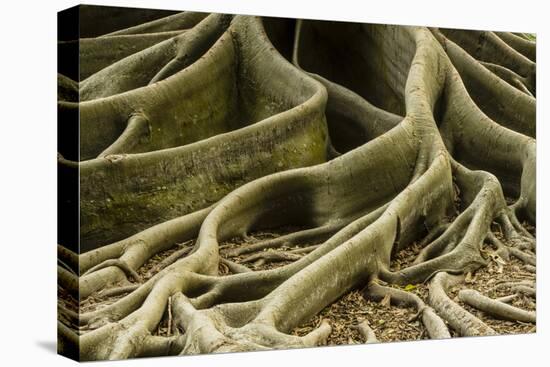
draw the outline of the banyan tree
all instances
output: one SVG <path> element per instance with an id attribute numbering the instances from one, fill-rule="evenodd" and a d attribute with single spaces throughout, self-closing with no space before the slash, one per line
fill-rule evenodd
<path id="1" fill-rule="evenodd" d="M 533 277 L 511 285 L 512 292 L 534 296 L 536 177 L 536 62 L 535 41 L 527 34 L 187 12 L 164 12 L 150 10 L 80 7 L 81 25 L 79 36 L 59 40 L 58 109 L 60 136 L 58 162 L 60 183 L 72 179 L 78 181 L 78 209 L 68 192 L 59 191 L 60 208 L 78 214 L 78 222 L 61 220 L 58 253 L 59 351 L 87 360 L 304 347 L 324 344 L 334 330 L 334 323 L 322 318 L 307 334 L 294 331 L 353 290 L 367 299 L 413 309 L 430 338 L 498 334 L 495 329 L 481 319 L 475 310 L 500 318 L 534 325 L 535 313 L 468 288 L 467 279 L 491 263 L 521 262 L 521 271 Z M 391 265 L 397 254 L 413 246 L 418 249 L 409 263 L 397 269 Z M 376 330 L 359 319 L 354 327 L 368 343 L 376 339 Z M 78 55 L 78 69 L 63 62 L 66 55 Z M 428 289 L 423 295 L 409 290 L 420 284 Z M 456 285 L 463 287 L 456 296 L 449 293 Z M 494 272 L 495 285 L 502 284 Z M 67 229 L 77 224 L 78 232 Z"/>

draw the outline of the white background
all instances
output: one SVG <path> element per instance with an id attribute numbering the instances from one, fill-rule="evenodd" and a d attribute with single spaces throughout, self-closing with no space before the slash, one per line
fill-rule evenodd
<path id="1" fill-rule="evenodd" d="M 74 1 L 44 1 L 36 2 L 13 0 L 3 2 L 1 11 L 0 78 L 0 168 L 0 214 L 0 364 L 4 366 L 37 364 L 63 366 L 75 363 L 55 354 L 56 326 L 56 60 L 56 12 L 78 3 Z M 323 19 L 353 20 L 366 22 L 422 25 L 532 32 L 537 32 L 538 66 L 537 74 L 538 116 L 538 252 L 538 330 L 536 335 L 472 338 L 464 338 L 442 341 L 396 343 L 366 346 L 345 346 L 300 350 L 207 356 L 177 357 L 116 362 L 97 362 L 97 366 L 176 366 L 275 366 L 374 365 L 394 366 L 399 363 L 430 366 L 463 366 L 467 363 L 507 366 L 530 365 L 547 365 L 550 345 L 547 268 L 550 264 L 547 247 L 549 230 L 546 226 L 549 200 L 546 161 L 549 157 L 548 84 L 549 57 L 547 41 L 549 37 L 548 12 L 544 7 L 545 1 L 443 1 L 349 1 L 339 0 L 321 4 L 321 1 L 243 0 L 156 1 L 111 0 L 93 2 L 99 4 L 185 10 L 196 10 Z"/>

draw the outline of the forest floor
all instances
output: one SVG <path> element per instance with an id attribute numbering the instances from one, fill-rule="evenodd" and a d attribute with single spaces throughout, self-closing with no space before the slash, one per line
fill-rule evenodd
<path id="1" fill-rule="evenodd" d="M 375 333 L 379 342 L 422 340 L 429 338 L 420 318 L 414 319 L 416 312 L 413 308 L 401 308 L 391 305 L 387 301 L 375 302 L 364 300 L 360 288 L 349 292 L 323 310 L 317 315 L 292 331 L 296 335 L 305 335 L 319 325 L 322 319 L 328 319 L 332 327 L 332 331 L 327 341 L 327 345 L 361 344 L 364 340 L 354 326 L 366 320 Z M 474 273 L 466 275 L 465 281 L 449 290 L 449 296 L 466 309 L 471 312 L 500 334 L 516 334 L 536 332 L 536 326 L 529 323 L 515 322 L 496 319 L 461 302 L 456 295 L 460 289 L 474 289 L 491 298 L 503 297 L 513 293 L 507 283 L 536 280 L 536 274 L 525 270 L 523 262 L 511 256 L 508 261 L 490 260 L 488 266 L 481 268 Z M 274 231 L 256 232 L 245 238 L 234 238 L 219 245 L 222 258 L 248 267 L 254 271 L 276 268 L 291 263 L 293 260 L 267 261 L 259 260 L 251 261 L 250 256 L 259 254 L 253 253 L 237 256 L 228 256 L 228 251 L 299 230 L 295 228 L 284 228 Z M 125 295 L 109 296 L 102 296 L 103 290 L 95 293 L 79 302 L 58 287 L 60 304 L 76 312 L 78 307 L 81 313 L 93 311 L 113 303 Z M 154 256 L 137 271 L 144 282 L 158 271 L 158 265 L 169 256 L 184 248 L 192 248 L 195 242 L 189 241 Z M 411 264 L 422 248 L 416 243 L 398 252 L 391 263 L 392 270 L 399 270 Z M 510 304 L 523 309 L 532 311 L 536 309 L 536 300 L 528 296 L 519 294 Z M 427 302 L 428 284 L 411 284 L 400 289 L 414 293 Z M 298 249 L 314 245 L 316 243 L 305 243 L 298 246 L 261 250 L 288 253 L 295 257 L 304 256 Z M 155 333 L 155 335 L 168 335 L 168 318 L 166 314 Z M 232 273 L 222 261 L 218 273 L 223 276 Z M 131 284 L 126 282 L 113 285 L 113 288 Z M 502 240 L 502 235 L 495 229 L 494 234 Z M 88 329 L 82 326 L 79 333 L 85 333 Z M 451 336 L 458 336 L 454 330 L 450 328 Z M 534 235 L 535 228 L 526 226 Z M 179 332 L 174 328 L 170 328 L 170 333 Z"/>

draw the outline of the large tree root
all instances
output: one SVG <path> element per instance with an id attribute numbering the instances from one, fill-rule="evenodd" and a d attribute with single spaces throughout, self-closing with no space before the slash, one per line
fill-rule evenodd
<path id="1" fill-rule="evenodd" d="M 58 264 L 73 274 L 78 275 L 79 261 L 79 256 L 72 251 L 58 244 L 57 249 L 57 256 Z"/>
<path id="2" fill-rule="evenodd" d="M 225 252 L 229 256 L 237 256 L 267 249 L 276 249 L 285 246 L 290 247 L 309 242 L 326 240 L 328 238 L 337 231 L 345 226 L 345 224 L 329 224 L 319 227 L 296 232 L 270 239 L 265 240 L 252 244 L 239 247 Z"/>
<path id="3" fill-rule="evenodd" d="M 86 41 L 90 50 L 105 44 L 139 40 L 135 49 L 125 49 L 83 70 L 90 75 L 80 85 L 81 104 L 75 103 L 75 83 L 61 76 L 59 114 L 63 122 L 79 111 L 82 137 L 79 155 L 60 151 L 60 174 L 81 174 L 81 253 L 78 257 L 63 246 L 59 247 L 59 288 L 94 306 L 82 314 L 61 303 L 59 333 L 63 352 L 76 348 L 82 360 L 115 359 L 149 356 L 309 347 L 324 344 L 333 329 L 325 319 L 306 336 L 291 335 L 292 331 L 353 289 L 365 288 L 365 298 L 414 308 L 431 338 L 449 338 L 450 330 L 461 335 L 495 335 L 496 331 L 448 297 L 451 288 L 476 269 L 516 257 L 535 269 L 535 240 L 520 221 L 536 221 L 535 149 L 535 75 L 533 45 L 516 35 L 332 22 L 299 21 L 290 28 L 282 21 L 243 16 L 185 13 L 155 20 Z M 535 323 L 534 313 L 504 303 L 535 296 L 534 282 L 502 286 L 514 293 L 496 301 L 469 290 L 459 291 L 459 299 L 493 316 Z M 391 260 L 415 243 L 420 249 L 413 262 L 392 272 Z M 301 228 L 291 233 L 251 243 L 253 232 L 276 232 L 278 228 Z M 428 301 L 395 286 L 429 283 Z M 369 344 L 377 339 L 368 324 L 359 322 L 357 329 Z M 277 261 L 281 266 L 261 271 L 265 263 Z M 514 200 L 509 207 L 504 195 Z"/>
<path id="4" fill-rule="evenodd" d="M 452 276 L 444 272 L 435 275 L 430 283 L 429 296 L 429 302 L 439 315 L 448 322 L 450 326 L 464 336 L 496 335 L 495 331 L 476 317 L 458 305 L 447 296 L 446 291 L 449 287 L 463 279 L 458 276 Z"/>
<path id="5" fill-rule="evenodd" d="M 232 33 L 225 32 L 201 58 L 166 80 L 105 98 L 79 103 L 82 137 L 80 159 L 81 199 L 83 209 L 81 246 L 84 251 L 121 239 L 153 225 L 211 205 L 236 187 L 254 179 L 277 171 L 320 163 L 327 159 L 328 144 L 324 108 L 326 93 L 322 86 L 285 62 L 269 45 L 258 22 L 246 18 L 229 26 L 250 29 L 240 35 L 242 43 L 232 42 Z M 150 136 L 137 149 L 145 154 L 120 154 L 113 159 L 95 158 L 115 141 L 128 125 L 128 117 L 136 114 L 146 116 L 150 127 Z M 280 77 L 288 83 L 268 85 L 262 80 L 264 67 L 273 71 L 273 82 Z M 78 106 L 60 103 L 60 114 L 71 113 Z M 142 52 L 167 53 L 153 47 Z M 254 153 L 242 148 L 244 141 L 254 149 Z M 126 58 L 111 66 L 132 62 Z M 129 57 L 151 59 L 137 53 Z M 245 81 L 234 88 L 237 78 Z M 125 216 L 124 224 L 120 224 L 120 214 Z M 117 153 L 127 153 L 122 149 L 116 149 Z M 225 20 L 216 18 L 217 25 Z M 157 60 L 154 67 L 164 63 Z M 100 72 L 110 73 L 107 67 Z M 212 88 L 201 88 L 208 83 Z M 189 38 L 183 47 L 193 41 Z M 148 83 L 154 75 L 146 77 Z M 167 177 L 179 177 L 175 181 Z M 266 99 L 274 103 L 263 103 Z"/>
<path id="6" fill-rule="evenodd" d="M 364 339 L 365 344 L 372 344 L 379 343 L 379 342 L 375 334 L 375 333 L 366 320 L 352 327 L 355 329 L 361 334 Z"/>
<path id="7" fill-rule="evenodd" d="M 110 284 L 116 283 L 126 279 L 126 275 L 131 275 L 151 257 L 157 253 L 172 247 L 177 243 L 187 241 L 191 238 L 195 237 L 202 222 L 211 209 L 207 208 L 186 216 L 162 223 L 124 240 L 81 255 L 79 264 L 82 275 L 79 280 L 80 296 L 85 298 L 94 292 Z M 123 268 L 109 265 L 117 265 L 123 264 Z M 95 267 L 97 271 L 90 271 Z"/>
<path id="8" fill-rule="evenodd" d="M 530 255 L 516 248 L 512 247 L 509 250 L 510 254 L 517 258 L 521 260 L 525 263 L 529 265 L 536 266 L 536 260 L 535 256 Z"/>
<path id="9" fill-rule="evenodd" d="M 62 267 L 58 265 L 57 272 L 58 284 L 71 294 L 73 297 L 78 298 L 79 291 L 78 284 L 78 276 Z"/>
<path id="10" fill-rule="evenodd" d="M 112 32 L 99 37 L 100 38 L 110 37 L 124 35 L 135 35 L 144 34 L 159 33 L 180 30 L 191 28 L 205 18 L 208 14 L 204 13 L 192 12 L 186 11 L 171 15 L 123 29 Z"/>
<path id="11" fill-rule="evenodd" d="M 536 316 L 535 312 L 529 312 L 496 300 L 494 300 L 481 294 L 474 290 L 467 289 L 459 291 L 458 296 L 461 301 L 490 315 L 507 320 L 536 323 Z"/>
<path id="12" fill-rule="evenodd" d="M 384 299 L 384 297 L 389 297 L 391 303 L 401 307 L 414 307 L 417 311 L 416 317 L 420 317 L 427 331 L 430 338 L 435 339 L 451 338 L 450 334 L 443 320 L 435 313 L 433 309 L 425 304 L 421 298 L 409 292 L 390 287 L 382 286 L 373 281 L 368 286 L 363 292 L 363 296 L 367 299 L 376 301 L 378 302 Z"/>
<path id="13" fill-rule="evenodd" d="M 141 51 L 167 39 L 177 36 L 185 30 L 178 30 L 176 31 L 159 32 L 136 35 L 117 35 L 93 38 L 82 38 L 77 41 L 67 41 L 59 43 L 60 52 L 71 52 L 73 48 L 77 48 L 79 53 L 79 80 L 82 81 L 101 70 L 116 62 L 137 52 Z"/>

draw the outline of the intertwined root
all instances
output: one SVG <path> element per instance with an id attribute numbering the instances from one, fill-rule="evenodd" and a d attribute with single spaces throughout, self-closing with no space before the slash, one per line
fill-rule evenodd
<path id="1" fill-rule="evenodd" d="M 498 300 L 494 300 L 481 294 L 474 290 L 461 290 L 458 295 L 460 300 L 488 314 L 504 319 L 508 320 L 534 323 L 536 320 L 535 312 L 529 312 L 507 304 Z"/>
<path id="2" fill-rule="evenodd" d="M 398 306 L 413 307 L 417 310 L 416 318 L 421 317 L 430 338 L 437 339 L 450 338 L 449 332 L 445 324 L 441 319 L 434 311 L 431 307 L 427 306 L 421 298 L 414 294 L 403 290 L 379 285 L 375 282 L 371 282 L 365 291 L 364 296 L 365 298 L 380 302 L 388 298 L 391 303 L 394 303 Z"/>
<path id="3" fill-rule="evenodd" d="M 438 313 L 446 320 L 453 329 L 457 330 L 461 335 L 466 336 L 494 335 L 497 333 L 482 321 L 461 307 L 448 297 L 446 292 L 451 285 L 455 284 L 461 280 L 458 276 L 451 276 L 446 273 L 439 273 L 432 280 L 430 286 L 430 302 Z"/>
<path id="4" fill-rule="evenodd" d="M 80 158 L 59 156 L 61 172 L 81 171 L 83 254 L 59 248 L 59 283 L 65 299 L 60 305 L 60 334 L 64 351 L 76 347 L 82 360 L 305 347 L 327 344 L 334 329 L 325 319 L 306 335 L 296 336 L 294 330 L 350 291 L 361 288 L 366 301 L 413 309 L 429 338 L 447 338 L 453 335 L 493 335 L 499 332 L 478 310 L 497 318 L 534 323 L 535 240 L 522 220 L 535 221 L 534 60 L 532 45 L 509 34 L 326 22 L 300 21 L 295 24 L 252 17 L 182 13 L 84 41 L 90 51 L 110 42 L 121 47 L 105 64 L 86 64 L 79 92 L 85 103 L 75 104 L 75 83 L 61 75 L 60 114 L 71 114 L 80 108 L 83 137 Z M 478 272 L 495 267 L 495 277 L 519 258 L 526 281 L 495 284 L 497 296 L 468 287 Z M 353 325 L 368 344 L 377 341 L 378 326 L 358 318 Z M 396 268 L 392 264 L 400 252 L 416 249 L 409 261 Z M 123 46 L 130 42 L 139 43 L 132 53 Z"/>
<path id="5" fill-rule="evenodd" d="M 323 344 L 331 331 L 330 325 L 324 320 L 319 327 L 305 336 L 299 337 L 286 334 L 279 331 L 272 325 L 260 322 L 247 322 L 259 309 L 259 301 L 251 302 L 245 305 L 226 304 L 205 310 L 196 310 L 185 296 L 180 293 L 174 296 L 174 302 L 176 313 L 177 323 L 185 332 L 185 345 L 181 354 L 190 354 L 247 351 L 295 347 L 310 347 Z"/>

